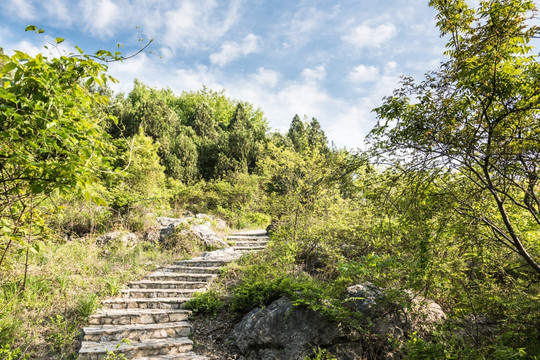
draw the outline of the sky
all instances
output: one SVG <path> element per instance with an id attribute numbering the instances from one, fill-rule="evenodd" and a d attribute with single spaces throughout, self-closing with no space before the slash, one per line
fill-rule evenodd
<path id="1" fill-rule="evenodd" d="M 444 59 L 445 39 L 440 38 L 435 22 L 435 11 L 427 6 L 428 0 L 337 0 L 333 1 L 301 0 L 83 0 L 1 0 L 0 5 L 0 46 L 9 54 L 16 49 L 34 54 L 43 50 L 42 46 L 56 37 L 66 38 L 61 49 L 75 53 L 74 44 L 90 54 L 100 49 L 115 51 L 120 43 L 125 56 L 135 52 L 149 40 L 154 39 L 148 50 L 127 61 L 109 64 L 109 73 L 121 82 L 112 88 L 117 91 L 130 92 L 135 78 L 154 88 L 169 88 L 179 95 L 184 91 L 198 91 L 204 86 L 216 90 L 223 90 L 230 98 L 247 101 L 262 109 L 272 129 L 285 132 L 295 114 L 308 119 L 317 118 L 330 140 L 338 147 L 363 148 L 365 137 L 378 121 L 372 110 L 382 104 L 382 99 L 398 87 L 401 74 L 421 79 L 428 70 L 435 70 Z M 46 30 L 44 37 L 24 30 L 27 25 L 35 25 Z"/>

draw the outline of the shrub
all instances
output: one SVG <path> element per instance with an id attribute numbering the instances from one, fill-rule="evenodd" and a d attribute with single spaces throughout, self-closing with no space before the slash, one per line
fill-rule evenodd
<path id="1" fill-rule="evenodd" d="M 214 290 L 209 290 L 204 292 L 196 292 L 192 298 L 185 304 L 185 308 L 193 311 L 193 313 L 210 314 L 217 315 L 218 310 L 223 307 L 224 303 L 221 299 L 219 294 Z"/>

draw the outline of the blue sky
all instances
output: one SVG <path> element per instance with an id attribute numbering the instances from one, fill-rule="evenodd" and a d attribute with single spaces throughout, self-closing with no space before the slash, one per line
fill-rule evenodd
<path id="1" fill-rule="evenodd" d="M 362 147 L 366 135 L 376 122 L 372 109 L 380 105 L 382 97 L 390 94 L 398 85 L 399 75 L 411 75 L 419 79 L 426 71 L 435 69 L 443 59 L 445 40 L 440 38 L 434 21 L 435 12 L 427 6 L 428 0 L 338 0 L 334 1 L 246 0 L 80 0 L 3 0 L 0 5 L 0 45 L 8 53 L 14 49 L 37 53 L 48 38 L 62 37 L 67 40 L 61 45 L 71 52 L 76 44 L 88 53 L 101 49 L 115 50 L 117 42 L 123 44 L 126 55 L 140 47 L 139 38 L 154 39 L 150 49 L 154 54 L 144 53 L 131 60 L 110 65 L 109 72 L 121 81 L 115 90 L 129 92 L 136 78 L 153 87 L 162 88 L 169 87 L 178 94 L 185 90 L 199 90 L 204 85 L 216 90 L 224 89 L 229 97 L 248 101 L 261 108 L 273 129 L 286 130 L 295 114 L 318 118 L 329 138 L 338 146 L 351 148 Z M 47 37 L 24 32 L 24 28 L 31 24 L 45 28 Z"/>

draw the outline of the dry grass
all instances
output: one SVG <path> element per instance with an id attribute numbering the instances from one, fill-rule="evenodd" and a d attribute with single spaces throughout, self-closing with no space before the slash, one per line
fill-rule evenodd
<path id="1" fill-rule="evenodd" d="M 145 243 L 129 246 L 113 243 L 103 247 L 96 245 L 94 239 L 82 239 L 74 241 L 59 243 L 42 243 L 39 252 L 31 254 L 27 276 L 26 289 L 21 293 L 21 286 L 24 275 L 24 254 L 12 258 L 12 268 L 0 271 L 0 359 L 75 359 L 79 341 L 80 329 L 85 325 L 88 316 L 96 310 L 101 299 L 114 295 L 130 281 L 136 279 L 153 270 L 159 265 L 164 265 L 179 259 L 178 251 L 162 250 L 159 245 Z"/>

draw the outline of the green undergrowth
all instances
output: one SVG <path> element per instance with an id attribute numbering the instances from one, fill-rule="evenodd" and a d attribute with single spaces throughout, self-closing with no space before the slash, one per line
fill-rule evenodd
<path id="1" fill-rule="evenodd" d="M 139 243 L 130 247 L 120 243 L 111 243 L 105 246 L 98 246 L 93 239 L 81 239 L 73 241 L 56 243 L 52 242 L 40 243 L 40 252 L 30 254 L 28 271 L 26 275 L 26 288 L 22 292 L 22 284 L 24 280 L 23 254 L 20 259 L 15 258 L 11 269 L 0 274 L 0 359 L 75 359 L 77 345 L 81 327 L 85 325 L 89 316 L 97 310 L 102 299 L 116 295 L 130 281 L 141 278 L 145 274 L 155 269 L 157 265 L 164 265 L 178 259 L 181 252 L 174 248 L 165 249 L 158 245 L 149 243 Z"/>
<path id="2" fill-rule="evenodd" d="M 524 285 L 516 282 L 514 288 L 498 284 L 496 279 L 485 279 L 481 282 L 465 282 L 454 269 L 438 269 L 443 273 L 433 280 L 439 283 L 433 290 L 424 289 L 423 293 L 441 303 L 448 319 L 442 324 L 420 334 L 412 331 L 397 343 L 395 339 L 380 337 L 372 332 L 370 323 L 350 306 L 345 295 L 347 286 L 368 282 L 386 290 L 384 298 L 378 305 L 385 311 L 395 311 L 396 307 L 410 310 L 409 294 L 416 283 L 409 280 L 411 266 L 403 259 L 394 254 L 356 253 L 351 258 L 346 249 L 338 251 L 326 241 L 318 239 L 315 247 L 311 241 L 301 236 L 294 240 L 282 229 L 273 238 L 266 250 L 246 255 L 238 261 L 227 266 L 209 291 L 196 296 L 188 305 L 196 313 L 214 315 L 222 313 L 241 317 L 256 307 L 264 307 L 283 296 L 289 297 L 295 306 L 303 306 L 325 315 L 328 320 L 337 322 L 356 340 L 361 339 L 366 353 L 377 354 L 390 349 L 406 359 L 539 359 L 540 351 L 537 341 L 540 309 L 535 289 L 523 290 Z M 322 348 L 314 353 L 315 358 L 330 359 L 334 356 Z M 482 327 L 487 321 L 491 321 L 490 325 Z"/>

